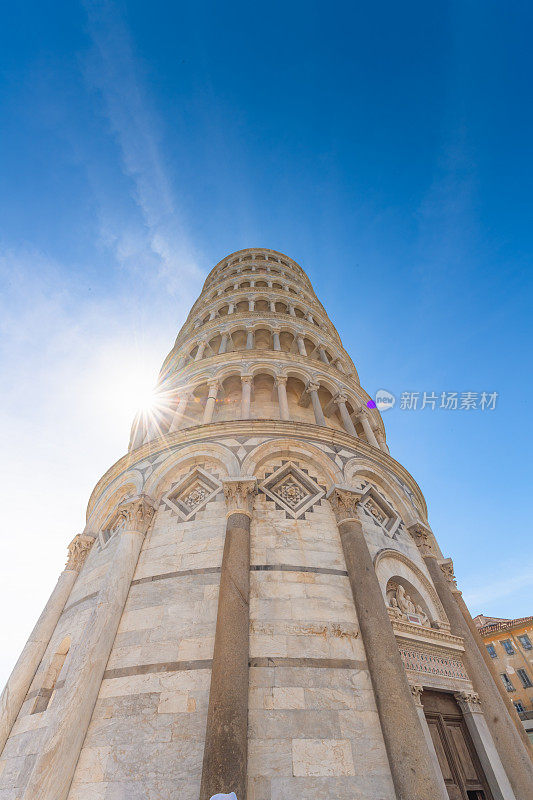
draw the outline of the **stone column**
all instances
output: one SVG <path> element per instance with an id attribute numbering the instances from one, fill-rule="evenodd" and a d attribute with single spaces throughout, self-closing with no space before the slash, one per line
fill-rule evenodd
<path id="1" fill-rule="evenodd" d="M 306 315 L 306 320 L 312 324 L 314 324 L 314 319 L 311 313 L 309 311 Z"/>
<path id="2" fill-rule="evenodd" d="M 269 306 L 271 314 L 276 312 L 275 305 L 275 301 L 271 300 L 270 302 L 269 300 Z"/>
<path id="3" fill-rule="evenodd" d="M 280 331 L 278 330 L 274 330 L 272 335 L 273 337 L 273 348 L 276 352 L 281 350 L 280 337 Z"/>
<path id="4" fill-rule="evenodd" d="M 353 436 L 357 437 L 356 429 L 352 420 L 348 412 L 346 405 L 347 397 L 339 393 L 334 399 L 335 403 L 336 403 L 339 410 L 343 425 L 346 431 Z"/>
<path id="5" fill-rule="evenodd" d="M 235 303 L 233 302 L 229 302 L 228 307 L 228 315 L 233 314 L 235 309 Z"/>
<path id="6" fill-rule="evenodd" d="M 279 376 L 275 378 L 275 384 L 277 388 L 280 413 L 280 418 L 283 420 L 290 420 L 290 416 L 287 396 L 286 391 L 286 386 L 287 378 L 285 377 Z"/>
<path id="7" fill-rule="evenodd" d="M 248 310 L 251 311 L 253 311 L 255 306 L 255 302 L 252 298 L 248 300 L 249 306 Z"/>
<path id="8" fill-rule="evenodd" d="M 296 314 L 294 306 L 291 304 L 289 304 L 288 307 L 289 311 L 289 315 L 293 316 L 294 318 L 296 315 Z"/>
<path id="9" fill-rule="evenodd" d="M 384 434 L 378 429 L 375 433 L 380 449 L 384 452 L 388 454 L 390 453 L 388 446 L 387 446 Z"/>
<path id="10" fill-rule="evenodd" d="M 439 796 L 439 800 L 449 800 L 449 796 L 446 787 L 429 727 L 426 719 L 421 697 L 423 690 L 423 686 L 416 684 L 410 686 L 413 699 L 427 746 L 429 751 L 437 782 L 440 786 L 441 792 Z"/>
<path id="11" fill-rule="evenodd" d="M 169 433 L 171 433 L 178 429 L 183 418 L 191 393 L 191 390 L 182 390 L 180 398 L 169 429 Z"/>
<path id="12" fill-rule="evenodd" d="M 367 413 L 365 411 L 361 411 L 358 416 L 358 420 L 359 419 L 363 427 L 368 443 L 379 449 L 379 446 L 373 430 L 370 424 Z"/>
<path id="13" fill-rule="evenodd" d="M 194 359 L 195 361 L 199 361 L 203 356 L 204 351 L 207 343 L 206 340 L 201 340 L 198 345 L 197 353 L 196 354 Z"/>
<path id="14" fill-rule="evenodd" d="M 222 562 L 214 649 L 200 794 L 200 800 L 209 800 L 214 794 L 235 792 L 238 800 L 246 800 L 247 757 L 249 626 L 250 527 L 254 495 L 256 491 L 256 477 L 223 480 L 227 509 L 226 534 Z"/>
<path id="15" fill-rule="evenodd" d="M 254 348 L 254 331 L 248 328 L 247 332 L 246 349 L 250 350 Z"/>
<path id="16" fill-rule="evenodd" d="M 80 638 L 74 644 L 69 654 L 70 664 L 66 674 L 64 686 L 57 692 L 59 703 L 55 704 L 53 699 L 47 713 L 50 717 L 45 740 L 30 777 L 22 800 L 66 800 L 73 775 L 99 691 L 102 679 L 124 608 L 144 537 L 154 514 L 153 502 L 145 495 L 126 501 L 119 509 L 125 521 L 117 548 L 98 596 L 95 607 Z"/>
<path id="17" fill-rule="evenodd" d="M 328 365 L 329 365 L 329 360 L 323 347 L 319 345 L 318 349 L 320 360 L 324 363 Z"/>
<path id="18" fill-rule="evenodd" d="M 318 395 L 319 385 L 311 382 L 306 387 L 309 394 L 311 398 L 315 419 L 316 424 L 322 426 L 326 426 L 326 422 L 325 418 L 320 402 L 319 396 Z"/>
<path id="19" fill-rule="evenodd" d="M 307 356 L 307 353 L 304 340 L 302 336 L 298 335 L 296 341 L 297 339 L 298 350 L 300 355 L 305 356 Z"/>
<path id="20" fill-rule="evenodd" d="M 494 800 L 517 800 L 511 786 L 489 732 L 479 697 L 475 692 L 464 691 L 454 694 L 461 710 L 478 756 L 484 773 L 492 793 Z"/>
<path id="21" fill-rule="evenodd" d="M 222 354 L 226 353 L 227 345 L 229 336 L 227 332 L 224 332 L 221 337 L 221 342 L 220 344 L 218 354 Z"/>
<path id="22" fill-rule="evenodd" d="M 500 758 L 517 799 L 528 797 L 533 785 L 533 762 L 530 755 L 531 749 L 524 741 L 514 722 L 515 712 L 511 715 L 508 708 L 476 642 L 475 638 L 462 612 L 458 601 L 460 594 L 455 582 L 451 560 L 447 559 L 439 564 L 427 529 L 421 524 L 410 525 L 409 530 L 419 548 L 442 604 L 454 635 L 462 637 L 465 646 L 464 659 L 467 672 L 486 712 L 485 719 Z"/>
<path id="23" fill-rule="evenodd" d="M 393 629 L 357 512 L 357 505 L 361 494 L 343 487 L 333 486 L 327 494 L 336 517 L 359 624 L 393 781 L 398 798 L 402 800 L 432 800 L 441 796 L 439 783 L 436 778 L 427 744 L 414 703 Z"/>
<path id="24" fill-rule="evenodd" d="M 338 371 L 344 374 L 346 374 L 341 361 L 338 358 L 336 362 L 335 361 L 335 366 Z"/>
<path id="25" fill-rule="evenodd" d="M 209 392 L 204 411 L 203 420 L 203 424 L 207 424 L 211 422 L 213 417 L 218 391 L 219 386 L 218 381 L 214 381 L 210 383 L 208 388 Z"/>
<path id="26" fill-rule="evenodd" d="M 210 321 L 214 320 L 217 315 L 217 311 L 216 310 L 212 310 L 210 313 L 209 317 L 209 321 Z"/>
<path id="27" fill-rule="evenodd" d="M 68 548 L 69 557 L 65 568 L 60 575 L 56 585 L 27 642 L 8 680 L 0 698 L 0 753 L 1 753 L 26 697 L 37 669 L 41 662 L 70 594 L 77 577 L 94 542 L 94 537 L 79 533 L 72 541 Z"/>
<path id="28" fill-rule="evenodd" d="M 252 375 L 243 375 L 241 378 L 241 419 L 250 419 L 251 395 Z"/>

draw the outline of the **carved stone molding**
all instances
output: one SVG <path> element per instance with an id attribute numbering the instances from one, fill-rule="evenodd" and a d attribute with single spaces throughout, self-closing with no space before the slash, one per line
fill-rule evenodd
<path id="1" fill-rule="evenodd" d="M 461 593 L 457 586 L 456 579 L 454 573 L 453 562 L 451 558 L 447 558 L 439 561 L 439 565 L 444 575 L 450 586 L 450 589 L 455 593 Z"/>
<path id="2" fill-rule="evenodd" d="M 479 713 L 482 711 L 481 706 L 481 701 L 477 693 L 473 691 L 463 691 L 453 694 L 463 713 L 469 712 L 474 713 Z"/>
<path id="3" fill-rule="evenodd" d="M 129 499 L 124 503 L 120 505 L 118 511 L 120 515 L 124 520 L 123 531 L 134 531 L 145 534 L 153 518 L 155 511 L 154 502 L 146 495 L 139 495 L 139 496 Z"/>
<path id="4" fill-rule="evenodd" d="M 242 513 L 251 517 L 252 513 L 254 496 L 257 492 L 257 479 L 252 476 L 247 477 L 224 479 L 223 482 L 224 493 L 227 509 L 227 516 L 236 513 Z"/>
<path id="5" fill-rule="evenodd" d="M 362 496 L 360 491 L 346 487 L 335 485 L 328 492 L 327 497 L 334 513 L 338 524 L 353 519 L 358 520 L 357 506 Z"/>
<path id="6" fill-rule="evenodd" d="M 437 556 L 433 546 L 431 534 L 428 528 L 422 522 L 417 522 L 408 526 L 408 530 L 423 557 Z"/>
<path id="7" fill-rule="evenodd" d="M 65 569 L 75 571 L 79 573 L 95 540 L 94 537 L 82 534 L 77 534 L 68 547 L 68 558 Z"/>
<path id="8" fill-rule="evenodd" d="M 416 706 L 422 708 L 423 706 L 421 697 L 423 690 L 423 686 L 419 684 L 414 684 L 409 686 L 410 687 L 414 702 Z"/>

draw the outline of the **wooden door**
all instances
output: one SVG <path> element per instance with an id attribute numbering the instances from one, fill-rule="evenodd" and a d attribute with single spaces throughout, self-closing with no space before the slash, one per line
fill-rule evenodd
<path id="1" fill-rule="evenodd" d="M 453 695 L 442 692 L 424 690 L 422 696 L 425 714 L 450 800 L 493 800 L 490 792 L 461 711 Z"/>

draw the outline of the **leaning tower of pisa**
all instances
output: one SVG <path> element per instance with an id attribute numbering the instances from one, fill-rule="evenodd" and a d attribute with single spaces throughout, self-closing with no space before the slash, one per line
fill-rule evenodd
<path id="1" fill-rule="evenodd" d="M 249 249 L 232 254 L 214 267 L 161 369 L 155 407 L 134 420 L 128 451 L 98 482 L 89 501 L 86 528 L 70 543 L 68 562 L 2 694 L 0 800 L 208 800 L 215 794 L 233 792 L 241 800 L 528 800 L 533 780 L 527 741 L 460 596 L 450 558 L 444 558 L 428 523 L 426 505 L 418 484 L 389 452 L 382 418 L 359 382 L 357 371 L 302 268 L 290 258 L 268 249 Z"/>

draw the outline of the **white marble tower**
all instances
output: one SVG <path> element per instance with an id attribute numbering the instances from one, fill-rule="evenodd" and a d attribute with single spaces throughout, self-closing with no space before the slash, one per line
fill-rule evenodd
<path id="1" fill-rule="evenodd" d="M 292 259 L 269 249 L 245 249 L 222 260 L 211 272 L 160 372 L 157 407 L 135 419 L 128 452 L 98 481 L 89 502 L 86 528 L 70 545 L 68 562 L 2 694 L 0 800 L 207 800 L 217 792 L 235 792 L 241 800 L 528 800 L 533 782 L 530 753 L 457 588 L 450 559 L 444 559 L 429 525 L 424 497 L 412 476 L 388 453 L 383 420 L 360 385 L 356 369 L 303 270 Z"/>

